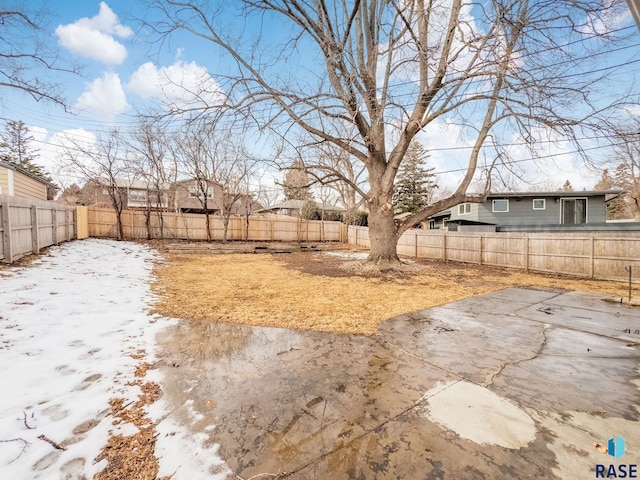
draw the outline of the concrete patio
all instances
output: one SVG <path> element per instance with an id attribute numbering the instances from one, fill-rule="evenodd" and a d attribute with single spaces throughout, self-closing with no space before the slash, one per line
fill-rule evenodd
<path id="1" fill-rule="evenodd" d="M 182 321 L 160 335 L 164 391 L 175 421 L 188 425 L 194 434 L 206 434 L 238 478 L 353 479 L 505 479 L 518 478 L 595 479 L 595 464 L 637 464 L 640 457 L 640 308 L 604 301 L 602 296 L 576 292 L 508 289 L 387 320 L 375 336 L 363 337 L 226 324 Z M 626 441 L 626 454 L 618 460 L 606 453 L 607 440 L 617 435 Z"/>

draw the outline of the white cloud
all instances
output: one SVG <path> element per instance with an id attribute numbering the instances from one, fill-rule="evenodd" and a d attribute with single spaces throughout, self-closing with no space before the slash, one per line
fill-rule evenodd
<path id="1" fill-rule="evenodd" d="M 126 89 L 144 98 L 158 100 L 179 108 L 194 108 L 219 104 L 224 101 L 224 95 L 219 85 L 208 72 L 206 68 L 194 62 L 186 63 L 178 59 L 172 66 L 156 66 L 152 62 L 148 62 L 139 67 L 132 75 Z"/>
<path id="2" fill-rule="evenodd" d="M 80 111 L 105 120 L 111 120 L 116 116 L 126 111 L 129 106 L 118 74 L 111 72 L 106 72 L 101 78 L 97 78 L 87 85 L 86 89 L 79 98 L 75 106 Z"/>
<path id="3" fill-rule="evenodd" d="M 81 56 L 94 59 L 107 64 L 121 64 L 127 56 L 127 49 L 113 37 L 127 38 L 134 34 L 131 29 L 121 24 L 117 16 L 105 2 L 101 2 L 98 15 L 91 18 L 82 18 L 71 24 L 58 26 L 55 32 L 59 39 L 59 44 L 72 52 Z"/>

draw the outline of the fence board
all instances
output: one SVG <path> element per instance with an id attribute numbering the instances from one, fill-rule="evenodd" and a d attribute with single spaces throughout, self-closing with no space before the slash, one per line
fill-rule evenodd
<path id="1" fill-rule="evenodd" d="M 325 221 L 311 221 L 283 215 L 270 215 L 266 216 L 234 216 L 229 218 L 227 240 L 274 241 L 293 242 L 342 241 L 341 222 Z M 151 212 L 150 216 L 143 210 L 127 210 L 122 212 L 122 219 L 125 238 L 137 239 L 156 238 L 196 240 L 207 240 L 206 216 L 201 214 L 186 214 L 170 212 Z M 90 236 L 117 238 L 116 213 L 111 209 L 89 207 L 87 214 L 88 232 Z M 211 239 L 218 241 L 224 239 L 224 226 L 223 217 L 216 215 L 209 215 Z"/>
<path id="2" fill-rule="evenodd" d="M 75 238 L 75 220 L 73 208 L 60 204 L 40 200 L 20 198 L 6 195 L 0 195 L 0 216 L 1 222 L 0 261 L 10 263 L 25 255 L 32 253 L 38 253 L 40 249 L 62 241 L 67 241 Z"/>
<path id="3" fill-rule="evenodd" d="M 397 254 L 413 257 L 475 263 L 551 273 L 567 274 L 590 278 L 612 280 L 625 280 L 629 277 L 625 267 L 633 266 L 634 282 L 640 282 L 640 234 L 635 232 L 595 232 L 588 235 L 584 233 L 525 233 L 521 232 L 499 233 L 480 232 L 468 233 L 415 230 L 405 231 L 398 241 Z M 348 226 L 346 243 L 365 248 L 370 248 L 367 227 Z"/>

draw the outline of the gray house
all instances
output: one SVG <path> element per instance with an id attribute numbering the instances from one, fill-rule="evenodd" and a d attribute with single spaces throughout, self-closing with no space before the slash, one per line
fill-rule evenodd
<path id="1" fill-rule="evenodd" d="M 441 212 L 429 218 L 429 225 L 431 229 L 445 228 L 451 231 L 572 231 L 599 226 L 606 228 L 606 219 L 607 203 L 623 193 L 622 189 L 621 190 L 587 191 L 523 192 L 490 193 L 484 203 L 462 203 L 450 210 Z"/>

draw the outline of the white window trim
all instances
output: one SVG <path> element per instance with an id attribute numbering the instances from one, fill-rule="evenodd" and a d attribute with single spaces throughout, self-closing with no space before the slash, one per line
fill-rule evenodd
<path id="1" fill-rule="evenodd" d="M 508 213 L 509 211 L 509 199 L 496 199 L 492 200 L 492 213 Z M 507 206 L 506 210 L 500 210 L 496 211 L 495 208 L 495 202 L 497 201 L 505 201 Z"/>
<path id="2" fill-rule="evenodd" d="M 545 210 L 546 208 L 546 199 L 534 199 L 533 198 L 532 203 L 533 210 Z M 543 203 L 541 208 L 536 208 L 535 203 L 537 201 L 542 201 L 542 203 Z"/>
<path id="3" fill-rule="evenodd" d="M 467 215 L 471 213 L 471 204 L 470 202 L 466 202 L 459 205 L 458 206 L 458 216 Z M 466 206 L 468 205 L 469 206 L 468 211 L 465 210 L 467 210 Z M 463 211 L 460 210 L 462 209 Z"/>
<path id="4" fill-rule="evenodd" d="M 576 200 L 581 199 L 579 200 L 585 199 L 585 223 L 579 225 L 584 225 L 589 223 L 589 201 L 588 197 L 562 197 L 559 199 L 560 207 L 560 212 L 559 225 L 567 225 L 563 223 L 564 206 L 563 204 L 565 200 Z"/>

